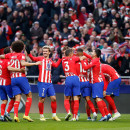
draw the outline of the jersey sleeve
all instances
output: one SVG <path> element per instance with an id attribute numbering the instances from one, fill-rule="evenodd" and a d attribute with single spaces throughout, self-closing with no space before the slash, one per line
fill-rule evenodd
<path id="1" fill-rule="evenodd" d="M 92 57 L 86 53 L 84 52 L 83 51 L 83 55 L 92 60 Z"/>
<path id="2" fill-rule="evenodd" d="M 58 59 L 58 60 L 55 64 L 52 60 L 52 67 L 56 67 L 57 68 L 60 64 L 62 60 L 60 59 Z"/>
<path id="3" fill-rule="evenodd" d="M 25 54 L 22 54 L 21 56 L 21 60 L 24 60 L 25 62 L 26 58 Z"/>
<path id="4" fill-rule="evenodd" d="M 33 57 L 32 54 L 29 54 L 29 58 L 30 57 L 32 61 L 39 61 L 40 59 L 40 57 Z"/>
<path id="5" fill-rule="evenodd" d="M 5 59 L 10 59 L 10 55 L 11 57 L 10 53 L 6 54 L 5 55 Z"/>
<path id="6" fill-rule="evenodd" d="M 87 70 L 93 67 L 94 65 L 95 67 L 95 63 L 93 62 L 92 61 L 89 65 L 85 65 L 83 60 L 81 60 L 82 65 L 83 69 Z"/>

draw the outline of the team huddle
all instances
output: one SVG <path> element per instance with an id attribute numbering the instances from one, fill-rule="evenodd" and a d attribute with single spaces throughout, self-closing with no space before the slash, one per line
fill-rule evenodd
<path id="1" fill-rule="evenodd" d="M 39 101 L 38 105 L 40 117 L 40 121 L 46 121 L 46 118 L 44 116 L 44 102 L 46 96 L 50 97 L 51 101 L 52 115 L 52 119 L 57 121 L 61 121 L 56 114 L 57 105 L 55 91 L 51 79 L 51 67 L 58 67 L 62 61 L 63 68 L 66 78 L 65 82 L 64 95 L 64 106 L 66 110 L 67 114 L 64 120 L 68 121 L 72 115 L 72 119 L 70 121 L 78 121 L 78 114 L 79 106 L 81 95 L 85 99 L 86 103 L 86 112 L 88 116 L 88 120 L 96 121 L 97 117 L 97 111 L 99 110 L 102 116 L 99 121 L 103 121 L 114 120 L 121 116 L 116 107 L 114 100 L 114 96 L 119 96 L 119 87 L 121 80 L 120 76 L 118 74 L 115 69 L 110 66 L 106 64 L 101 64 L 100 59 L 101 51 L 98 49 L 93 50 L 91 56 L 87 54 L 80 48 L 76 50 L 76 54 L 73 53 L 73 49 L 69 48 L 63 48 L 63 55 L 60 55 L 60 59 L 55 63 L 49 58 L 50 53 L 50 49 L 47 45 L 43 47 L 43 56 L 33 57 L 30 52 L 30 49 L 27 45 L 26 50 L 27 54 L 35 63 L 26 62 L 26 55 L 22 52 L 25 51 L 24 47 L 24 43 L 21 41 L 16 41 L 12 43 L 11 48 L 5 48 L 4 55 L 0 55 L 0 96 L 2 101 L 1 108 L 1 114 L 0 121 L 13 121 L 9 114 L 14 106 L 14 122 L 20 122 L 18 115 L 18 110 L 21 98 L 22 93 L 26 95 L 25 113 L 22 118 L 30 122 L 33 122 L 29 115 L 30 110 L 32 102 L 32 97 L 31 88 L 26 77 L 25 72 L 25 67 L 28 66 L 38 65 L 39 71 L 39 76 L 37 85 L 39 94 Z M 109 109 L 107 109 L 106 103 L 102 100 L 103 96 L 109 105 Z M 8 101 L 8 97 L 11 99 L 8 106 L 7 110 L 5 111 L 6 106 Z M 96 104 L 95 107 L 91 100 L 91 95 L 94 100 Z M 91 120 L 90 114 L 90 110 L 93 112 L 93 116 Z M 113 111 L 114 113 L 113 117 L 112 115 Z"/>

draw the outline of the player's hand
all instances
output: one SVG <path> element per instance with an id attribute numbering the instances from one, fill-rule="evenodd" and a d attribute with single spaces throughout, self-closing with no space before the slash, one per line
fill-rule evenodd
<path id="1" fill-rule="evenodd" d="M 105 98 L 106 94 L 106 91 L 103 91 L 103 95 Z"/>
<path id="2" fill-rule="evenodd" d="M 80 61 L 83 60 L 87 59 L 85 58 L 87 57 L 83 56 L 81 58 L 80 56 Z"/>
<path id="3" fill-rule="evenodd" d="M 36 65 L 41 65 L 42 63 L 43 62 L 39 61 L 34 64 Z"/>
<path id="4" fill-rule="evenodd" d="M 21 68 L 20 72 L 21 70 L 21 73 L 25 73 L 25 68 Z"/>

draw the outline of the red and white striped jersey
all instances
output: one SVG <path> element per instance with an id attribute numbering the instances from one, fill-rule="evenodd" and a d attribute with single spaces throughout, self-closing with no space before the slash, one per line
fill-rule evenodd
<path id="1" fill-rule="evenodd" d="M 91 78 L 90 79 L 92 84 L 95 83 L 102 82 L 103 81 L 101 71 L 101 67 L 100 58 L 94 58 L 96 59 L 92 59 L 89 65 L 85 66 L 87 65 L 85 65 L 83 59 L 81 62 L 84 69 L 86 70 L 90 69 L 90 74 Z"/>
<path id="2" fill-rule="evenodd" d="M 76 68 L 78 76 L 80 80 L 80 82 L 84 82 L 89 81 L 88 79 L 88 75 L 87 70 L 84 70 L 82 66 L 82 63 L 81 62 L 77 62 L 76 64 Z M 85 65 L 88 65 L 87 58 L 84 62 Z"/>
<path id="3" fill-rule="evenodd" d="M 21 61 L 24 60 L 25 62 L 25 54 L 21 53 L 17 53 L 13 52 L 15 53 L 9 53 L 5 55 L 6 60 L 7 59 L 10 59 L 10 61 L 8 65 L 10 65 L 12 67 L 20 69 L 24 67 L 21 65 Z M 24 77 L 25 77 L 27 76 L 23 73 L 19 72 L 11 72 L 11 78 Z"/>
<path id="4" fill-rule="evenodd" d="M 5 85 L 10 85 L 11 83 L 10 73 L 7 68 L 8 66 L 8 64 L 9 60 L 7 59 L 0 59 L 0 85 L 7 86 Z"/>
<path id="5" fill-rule="evenodd" d="M 72 57 L 63 57 L 62 60 L 62 64 L 64 72 L 66 77 L 70 76 L 74 76 L 77 75 L 76 66 L 76 62 L 79 62 L 80 61 L 79 57 L 74 56 Z"/>
<path id="6" fill-rule="evenodd" d="M 109 65 L 105 64 L 101 64 L 102 73 L 107 77 L 109 78 L 109 82 L 110 82 L 119 78 L 120 77 L 116 70 L 112 67 Z"/>
<path id="7" fill-rule="evenodd" d="M 61 59 L 59 59 L 55 64 L 51 59 L 47 59 L 42 56 L 37 57 L 33 57 L 30 53 L 29 56 L 33 61 L 40 61 L 43 63 L 40 65 L 38 65 L 39 69 L 39 76 L 38 81 L 41 82 L 48 83 L 52 83 L 51 76 L 51 68 L 54 67 L 58 67 L 60 65 L 61 61 Z"/>

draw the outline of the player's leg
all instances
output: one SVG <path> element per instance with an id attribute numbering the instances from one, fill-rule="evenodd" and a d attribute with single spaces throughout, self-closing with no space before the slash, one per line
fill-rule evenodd
<path id="1" fill-rule="evenodd" d="M 66 117 L 65 118 L 66 121 L 68 121 L 71 116 L 70 107 L 70 101 L 72 94 L 72 83 L 71 76 L 70 76 L 66 78 L 65 82 L 64 95 L 65 95 L 64 98 L 64 106 L 67 113 Z"/>
<path id="2" fill-rule="evenodd" d="M 87 103 L 85 99 L 85 105 L 86 113 L 88 118 L 87 119 L 88 121 L 91 120 L 91 113 L 90 108 Z"/>
<path id="3" fill-rule="evenodd" d="M 76 119 L 77 114 L 79 109 L 79 102 L 80 88 L 80 82 L 78 76 L 73 76 L 73 85 L 72 83 L 73 87 L 72 92 L 73 92 L 74 104 L 74 110 L 73 119 L 71 120 L 75 121 Z"/>
<path id="4" fill-rule="evenodd" d="M 12 119 L 9 114 L 12 109 L 14 106 L 15 98 L 14 98 L 12 89 L 11 85 L 7 85 L 9 86 L 6 86 L 6 90 L 8 97 L 9 95 L 10 101 L 8 105 L 8 107 L 5 113 L 5 117 L 10 121 L 12 121 Z"/>
<path id="5" fill-rule="evenodd" d="M 90 101 L 90 96 L 86 96 L 85 98 L 86 102 L 91 110 L 93 114 L 93 118 L 92 121 L 95 121 L 97 118 L 97 116 L 95 108 L 91 100 Z"/>
<path id="6" fill-rule="evenodd" d="M 46 121 L 45 117 L 44 119 L 44 113 L 43 115 L 44 111 L 44 106 L 45 98 L 41 97 L 39 97 L 39 101 L 38 105 L 40 117 L 40 121 Z"/>
<path id="7" fill-rule="evenodd" d="M 5 88 L 4 87 L 6 86 L 0 86 L 0 96 L 2 101 L 1 108 L 1 114 L 0 121 L 7 121 L 4 115 L 7 102 L 8 102 L 8 100 Z"/>
<path id="8" fill-rule="evenodd" d="M 107 117 L 104 110 L 104 106 L 102 102 L 103 94 L 103 89 L 104 83 L 102 82 L 98 83 L 96 83 L 92 84 L 92 97 L 95 99 L 100 112 L 102 115 L 102 119 L 101 117 L 100 121 L 104 121 L 107 120 Z"/>

